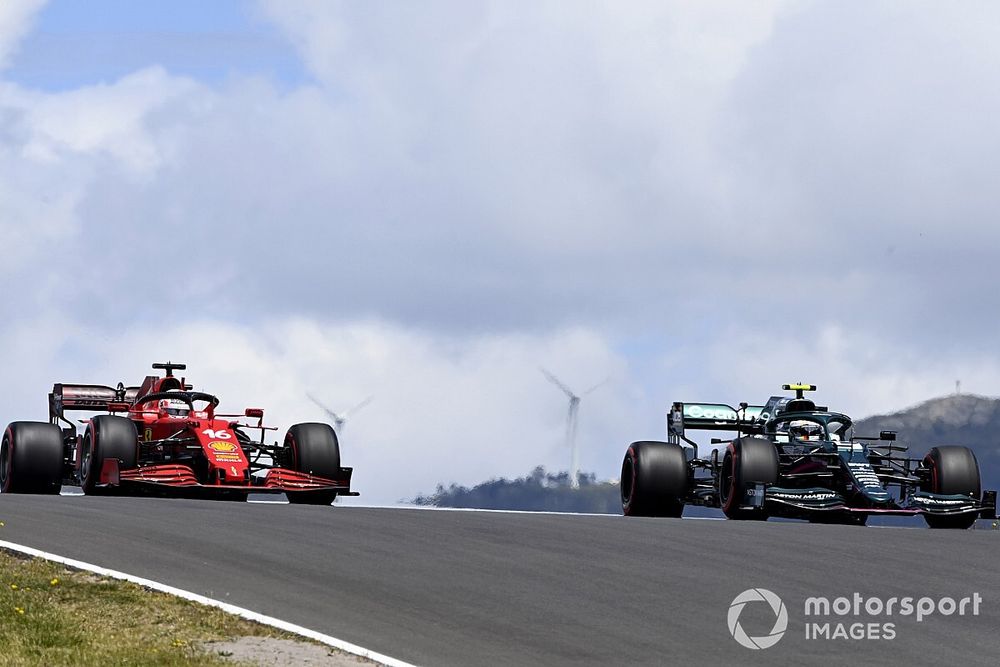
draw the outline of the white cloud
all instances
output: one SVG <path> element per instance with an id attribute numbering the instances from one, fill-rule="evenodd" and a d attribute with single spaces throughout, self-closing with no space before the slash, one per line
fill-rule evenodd
<path id="1" fill-rule="evenodd" d="M 54 95 L 11 90 L 6 103 L 9 111 L 22 111 L 22 128 L 26 141 L 21 148 L 21 158 L 45 164 L 56 164 L 75 154 L 87 154 L 93 157 L 109 156 L 135 174 L 147 174 L 161 164 L 164 157 L 147 128 L 152 116 L 176 99 L 184 97 L 187 104 L 196 104 L 202 92 L 192 81 L 171 76 L 160 67 L 151 67 L 126 76 L 113 83 L 85 87 Z"/>
<path id="2" fill-rule="evenodd" d="M 677 336 L 699 335 L 697 321 L 720 323 L 718 300 L 739 285 L 725 312 L 758 329 L 773 318 L 761 300 L 825 301 L 810 325 L 831 325 L 860 305 L 900 321 L 925 346 L 934 334 L 917 326 L 924 299 L 931 295 L 952 323 L 972 313 L 964 286 L 988 281 L 988 248 L 995 246 L 995 226 L 988 224 L 994 194 L 981 180 L 997 151 L 972 151 L 995 140 L 990 117 L 1000 98 L 975 87 L 991 70 L 989 51 L 972 19 L 955 24 L 974 38 L 955 53 L 985 50 L 984 64 L 961 74 L 915 46 L 879 52 L 877 77 L 866 66 L 882 36 L 875 19 L 859 24 L 852 53 L 831 60 L 840 43 L 818 27 L 851 19 L 825 5 L 773 4 L 740 11 L 719 3 L 591 5 L 569 15 L 556 4 L 433 4 L 412 8 L 280 3 L 263 6 L 300 47 L 318 82 L 284 91 L 263 80 L 236 80 L 210 88 L 153 68 L 101 85 L 51 95 L 6 86 L 0 104 L 6 116 L 6 180 L 4 238 L 24 242 L 23 221 L 32 211 L 47 243 L 81 228 L 92 244 L 66 264 L 77 275 L 94 274 L 73 287 L 67 298 L 92 299 L 109 265 L 121 281 L 141 278 L 146 266 L 110 255 L 112 241 L 150 252 L 165 234 L 226 239 L 225 253 L 208 244 L 185 244 L 183 288 L 165 298 L 177 308 L 176 295 L 226 293 L 226 315 L 262 301 L 289 313 L 350 318 L 377 316 L 439 330 L 543 329 L 581 322 L 609 330 L 670 327 Z M 941 136 L 942 110 L 972 109 L 982 103 L 956 141 L 912 142 L 913 137 Z M 935 114 L 907 114 L 935 82 L 957 91 Z M 923 44 L 928 23 L 891 7 L 881 12 L 912 32 L 893 44 Z M 914 80 L 895 80 L 890 95 L 876 96 L 883 81 L 922 58 L 926 66 Z M 137 294 L 127 294 L 128 313 L 144 306 Z M 927 266 L 948 265 L 930 281 Z M 817 42 L 802 43 L 802 34 L 823 34 Z M 200 317 L 212 309 L 188 303 Z"/>
<path id="3" fill-rule="evenodd" d="M 37 14 L 47 0 L 5 0 L 0 6 L 0 71 L 2 71 L 17 48 L 21 39 L 28 33 Z"/>

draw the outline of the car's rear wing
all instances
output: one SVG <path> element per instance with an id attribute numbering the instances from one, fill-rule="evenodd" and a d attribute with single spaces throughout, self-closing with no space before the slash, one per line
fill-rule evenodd
<path id="1" fill-rule="evenodd" d="M 126 404 L 130 405 L 134 402 L 139 391 L 139 387 L 125 387 L 120 384 L 117 389 L 109 386 L 84 384 L 70 384 L 56 383 L 49 395 L 49 418 L 51 423 L 57 424 L 61 421 L 73 424 L 63 416 L 66 411 L 87 411 L 98 412 L 108 410 L 115 404 Z"/>
<path id="2" fill-rule="evenodd" d="M 743 404 L 738 409 L 725 404 L 707 403 L 694 403 L 674 402 L 668 416 L 668 433 L 683 436 L 685 429 L 740 431 L 746 429 L 758 421 L 765 406 L 751 406 Z"/>

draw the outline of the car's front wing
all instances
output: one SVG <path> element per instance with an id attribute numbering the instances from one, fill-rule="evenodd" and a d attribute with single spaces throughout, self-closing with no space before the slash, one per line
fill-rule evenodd
<path id="1" fill-rule="evenodd" d="M 916 491 L 900 502 L 894 500 L 886 504 L 861 506 L 852 504 L 841 495 L 829 489 L 822 488 L 792 489 L 762 485 L 755 485 L 749 489 L 745 498 L 745 507 L 750 508 L 776 505 L 807 513 L 844 512 L 871 515 L 951 515 L 976 514 L 985 519 L 996 519 L 997 503 L 997 491 L 985 491 L 980 499 L 962 495 L 947 495 Z"/>
<path id="2" fill-rule="evenodd" d="M 251 477 L 251 484 L 228 483 L 206 484 L 199 482 L 193 470 L 188 466 L 177 464 L 147 465 L 120 471 L 116 460 L 106 460 L 101 472 L 100 485 L 109 487 L 131 485 L 139 485 L 204 491 L 268 493 L 290 493 L 317 491 L 336 491 L 338 495 L 355 496 L 360 494 L 350 490 L 352 468 L 341 468 L 337 480 L 283 468 L 272 468 L 262 477 Z"/>

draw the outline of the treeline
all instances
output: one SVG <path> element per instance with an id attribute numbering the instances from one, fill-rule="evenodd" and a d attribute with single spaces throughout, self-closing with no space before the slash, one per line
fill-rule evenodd
<path id="1" fill-rule="evenodd" d="M 579 489 L 572 489 L 568 472 L 549 473 L 540 465 L 527 476 L 511 480 L 503 478 L 490 480 L 470 488 L 453 484 L 446 488 L 440 484 L 433 495 L 419 495 L 414 501 L 417 505 L 460 508 L 621 514 L 620 490 L 617 482 L 597 481 L 595 473 L 579 474 Z"/>

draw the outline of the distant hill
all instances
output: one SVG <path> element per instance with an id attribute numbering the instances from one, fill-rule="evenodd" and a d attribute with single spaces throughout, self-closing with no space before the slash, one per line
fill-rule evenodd
<path id="1" fill-rule="evenodd" d="M 441 507 L 539 511 L 598 513 L 621 513 L 620 491 L 617 483 L 607 482 L 597 482 L 595 474 L 580 474 L 578 489 L 571 489 L 568 472 L 548 473 L 540 465 L 525 477 L 509 480 L 504 478 L 491 480 L 469 488 L 453 484 L 446 488 L 440 484 L 433 495 L 419 495 L 413 502 L 418 505 L 431 505 Z"/>
<path id="2" fill-rule="evenodd" d="M 855 434 L 860 435 L 877 435 L 880 430 L 894 430 L 898 432 L 898 443 L 910 446 L 909 455 L 921 459 L 930 447 L 949 444 L 968 446 L 974 451 L 980 465 L 984 488 L 1000 489 L 1000 399 L 970 394 L 956 394 L 929 400 L 902 411 L 890 414 L 869 417 L 855 422 Z"/>

